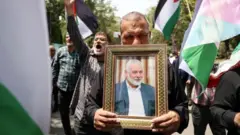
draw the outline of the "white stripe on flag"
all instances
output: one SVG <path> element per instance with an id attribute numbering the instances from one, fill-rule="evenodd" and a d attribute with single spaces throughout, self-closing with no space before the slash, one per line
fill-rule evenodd
<path id="1" fill-rule="evenodd" d="M 92 32 L 84 22 L 77 16 L 78 27 L 82 36 L 83 40 L 84 39 L 89 36 L 93 34 Z"/>
<path id="2" fill-rule="evenodd" d="M 178 2 L 174 3 L 173 0 L 167 0 L 159 14 L 156 20 L 155 21 L 155 29 L 156 29 L 162 32 L 162 31 L 167 23 L 168 21 L 176 11 L 179 6 L 180 2 L 180 0 Z"/>
<path id="3" fill-rule="evenodd" d="M 187 63 L 183 60 L 182 60 L 179 66 L 180 67 L 182 68 L 179 68 L 187 72 L 189 75 L 194 76 L 193 72 L 192 71 L 189 67 Z"/>

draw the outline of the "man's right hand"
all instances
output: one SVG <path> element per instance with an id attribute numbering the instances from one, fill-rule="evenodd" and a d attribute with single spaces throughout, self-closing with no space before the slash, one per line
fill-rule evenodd
<path id="1" fill-rule="evenodd" d="M 69 16 L 70 16 L 74 15 L 73 6 L 75 2 L 75 0 L 64 0 L 65 8 L 66 6 L 66 11 L 68 15 Z"/>
<path id="2" fill-rule="evenodd" d="M 240 127 L 240 113 L 237 113 L 234 118 L 234 122 L 237 127 Z"/>
<path id="3" fill-rule="evenodd" d="M 117 116 L 116 114 L 111 112 L 105 111 L 103 109 L 99 109 L 95 112 L 94 121 L 94 126 L 97 130 L 104 131 L 111 131 L 112 127 L 111 125 L 114 124 L 119 124 L 119 122 L 117 120 Z"/>

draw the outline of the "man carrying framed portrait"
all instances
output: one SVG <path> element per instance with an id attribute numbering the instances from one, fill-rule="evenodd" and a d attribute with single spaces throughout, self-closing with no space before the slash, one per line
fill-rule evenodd
<path id="1" fill-rule="evenodd" d="M 179 86 L 178 82 L 176 81 L 176 77 L 170 63 L 168 63 L 168 106 L 169 110 L 167 113 L 160 116 L 152 119 L 152 130 L 143 130 L 125 129 L 120 133 L 117 134 L 132 135 L 140 135 L 165 134 L 169 135 L 175 132 L 181 133 L 188 125 L 189 118 L 188 113 L 188 103 L 185 92 Z M 96 129 L 101 131 L 105 131 L 104 135 L 105 134 L 111 134 L 108 132 L 113 132 L 114 128 L 111 125 L 118 123 L 117 114 L 102 109 L 103 93 L 103 77 L 102 73 L 99 73 L 99 78 L 97 78 L 95 86 L 91 87 L 93 88 L 87 98 L 89 102 L 86 102 L 85 116 L 88 120 Z M 144 15 L 138 12 L 130 12 L 122 18 L 120 26 L 121 34 L 121 41 L 123 45 L 133 45 L 148 44 L 149 42 L 150 34 L 149 25 Z"/>
<path id="2" fill-rule="evenodd" d="M 90 125 L 96 129 L 95 133 L 84 133 L 88 135 L 92 134 L 96 135 L 101 134 L 107 135 L 113 133 L 113 134 L 136 135 L 145 135 L 160 134 L 169 135 L 175 132 L 181 133 L 188 125 L 189 118 L 188 113 L 188 104 L 185 92 L 180 88 L 173 69 L 168 61 L 167 65 L 168 71 L 168 107 L 169 111 L 167 113 L 160 116 L 156 117 L 151 120 L 152 123 L 151 130 L 122 129 L 121 132 L 116 131 L 111 125 L 113 125 L 120 122 L 117 119 L 118 115 L 112 112 L 107 111 L 102 109 L 103 93 L 104 72 L 102 68 L 97 74 L 96 81 L 90 92 L 87 97 L 87 102 L 85 102 L 85 109 L 83 115 Z M 121 41 L 123 45 L 134 45 L 149 44 L 150 34 L 149 25 L 144 15 L 138 12 L 130 12 L 122 18 L 120 26 L 121 36 Z M 75 1 L 73 0 L 65 1 L 66 8 L 72 8 Z"/>

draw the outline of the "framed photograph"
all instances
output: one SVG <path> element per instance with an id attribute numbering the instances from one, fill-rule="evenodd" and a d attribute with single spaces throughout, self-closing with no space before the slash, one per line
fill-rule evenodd
<path id="1" fill-rule="evenodd" d="M 112 112 L 117 113 L 120 124 L 118 125 L 112 125 L 114 126 L 129 129 L 138 129 L 151 130 L 151 119 L 155 117 L 159 116 L 167 112 L 168 108 L 167 77 L 167 44 L 162 44 L 160 45 L 121 45 L 107 46 L 105 54 L 105 72 L 103 102 L 103 109 Z"/>

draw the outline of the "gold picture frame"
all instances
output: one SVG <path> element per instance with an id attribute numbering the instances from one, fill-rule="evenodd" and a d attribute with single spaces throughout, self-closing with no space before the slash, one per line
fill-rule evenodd
<path id="1" fill-rule="evenodd" d="M 115 93 L 116 75 L 116 71 L 117 66 L 116 61 L 122 57 L 150 57 L 156 60 L 153 63 L 155 71 L 155 76 L 150 76 L 156 79 L 152 80 L 155 82 L 155 116 L 136 116 L 118 115 L 118 119 L 120 123 L 119 125 L 112 125 L 114 126 L 123 128 L 128 129 L 132 129 L 151 130 L 151 119 L 166 113 L 168 110 L 168 99 L 167 84 L 168 86 L 167 77 L 168 73 L 167 72 L 167 65 L 168 61 L 167 56 L 167 44 L 161 44 L 157 45 L 115 45 L 107 46 L 105 52 L 105 69 L 104 82 L 103 105 L 103 109 L 114 113 L 115 101 Z"/>

